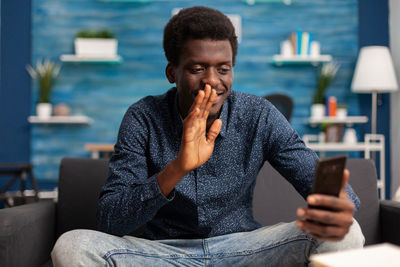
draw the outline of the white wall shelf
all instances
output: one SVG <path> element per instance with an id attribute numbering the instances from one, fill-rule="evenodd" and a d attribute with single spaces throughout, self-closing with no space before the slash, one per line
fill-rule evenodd
<path id="1" fill-rule="evenodd" d="M 286 5 L 290 5 L 295 0 L 243 0 L 243 2 L 245 2 L 250 5 L 252 5 L 260 3 L 260 4 L 263 3 L 284 3 Z"/>
<path id="2" fill-rule="evenodd" d="M 348 116 L 344 118 L 340 118 L 334 117 L 324 116 L 326 117 L 318 118 L 309 118 L 308 121 L 309 124 L 314 127 L 319 124 L 325 123 L 342 124 L 350 125 L 360 123 L 367 123 L 368 121 L 368 117 L 366 116 Z"/>
<path id="3" fill-rule="evenodd" d="M 115 2 L 122 3 L 120 2 L 124 3 L 122 2 L 131 3 L 149 3 L 154 1 L 152 0 L 99 0 L 97 1 L 104 2 Z"/>
<path id="4" fill-rule="evenodd" d="M 278 66 L 281 66 L 285 64 L 311 64 L 315 66 L 319 65 L 318 64 L 332 61 L 332 56 L 330 55 L 309 56 L 298 55 L 290 56 L 274 55 L 272 58 L 271 63 L 272 63 Z"/>
<path id="5" fill-rule="evenodd" d="M 63 62 L 68 63 L 89 63 L 108 64 L 119 64 L 123 61 L 121 56 L 109 57 L 86 57 L 80 56 L 73 54 L 66 54 L 60 56 L 60 60 Z"/>
<path id="6" fill-rule="evenodd" d="M 81 115 L 78 115 L 74 116 L 52 116 L 48 118 L 41 118 L 37 116 L 30 116 L 28 117 L 28 121 L 33 124 L 82 124 L 87 125 L 92 123 L 93 121 L 92 119 L 86 116 Z"/>

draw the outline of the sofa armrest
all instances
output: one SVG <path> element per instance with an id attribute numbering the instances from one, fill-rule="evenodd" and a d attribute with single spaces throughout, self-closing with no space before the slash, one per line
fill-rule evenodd
<path id="1" fill-rule="evenodd" d="M 1 266 L 41 266 L 50 259 L 50 253 L 55 241 L 55 203 L 52 201 L 41 201 L 33 203 L 0 210 L 0 256 Z"/>
<path id="2" fill-rule="evenodd" d="M 395 244 L 400 245 L 400 227 L 399 229 L 400 221 L 400 202 L 385 200 L 380 202 L 380 214 L 381 236 L 382 242 L 389 242 Z"/>

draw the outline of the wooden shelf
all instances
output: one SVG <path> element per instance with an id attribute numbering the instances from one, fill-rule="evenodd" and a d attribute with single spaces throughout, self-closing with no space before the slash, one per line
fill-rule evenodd
<path id="1" fill-rule="evenodd" d="M 108 64 L 120 64 L 122 61 L 122 57 L 118 55 L 119 56 L 111 57 L 88 57 L 80 56 L 72 54 L 68 54 L 64 55 L 60 55 L 60 59 L 62 62 L 71 63 L 89 63 Z"/>
<path id="2" fill-rule="evenodd" d="M 327 117 L 317 118 L 309 118 L 307 122 L 313 126 L 314 126 L 318 124 L 326 123 L 341 124 L 345 124 L 349 125 L 359 123 L 367 123 L 368 121 L 368 117 L 366 116 L 348 116 L 345 118 L 330 117 L 326 116 Z"/>
<path id="3" fill-rule="evenodd" d="M 303 56 L 299 55 L 291 56 L 273 55 L 271 62 L 276 65 L 280 66 L 286 64 L 311 64 L 315 66 L 321 63 L 329 62 L 332 61 L 332 56 L 330 55 L 309 56 Z"/>
<path id="4" fill-rule="evenodd" d="M 93 120 L 90 118 L 86 116 L 81 115 L 78 115 L 74 116 L 52 116 L 48 118 L 41 118 L 37 116 L 30 116 L 28 117 L 28 121 L 33 124 L 91 124 Z"/>

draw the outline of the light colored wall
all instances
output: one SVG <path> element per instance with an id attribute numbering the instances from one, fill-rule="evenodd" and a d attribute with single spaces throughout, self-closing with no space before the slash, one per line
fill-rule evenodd
<path id="1" fill-rule="evenodd" d="M 392 180 L 392 196 L 394 195 L 397 189 L 400 185 L 400 125 L 399 121 L 400 111 L 400 91 L 391 94 L 391 146 L 392 176 L 391 174 Z M 390 0 L 389 13 L 390 41 L 390 45 L 395 66 L 398 79 L 399 81 L 400 73 L 400 0 Z"/>

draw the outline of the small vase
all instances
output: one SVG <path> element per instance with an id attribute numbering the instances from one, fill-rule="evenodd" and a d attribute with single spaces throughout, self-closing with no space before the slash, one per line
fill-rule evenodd
<path id="1" fill-rule="evenodd" d="M 36 107 L 36 112 L 38 117 L 41 118 L 45 119 L 51 117 L 52 113 L 52 104 L 48 103 L 38 103 Z"/>
<path id="2" fill-rule="evenodd" d="M 345 108 L 338 108 L 336 113 L 336 117 L 339 119 L 346 119 L 347 115 L 347 109 Z"/>
<path id="3" fill-rule="evenodd" d="M 313 104 L 311 107 L 311 117 L 315 119 L 319 119 L 324 117 L 325 115 L 326 110 L 325 109 L 325 105 L 323 104 Z"/>

